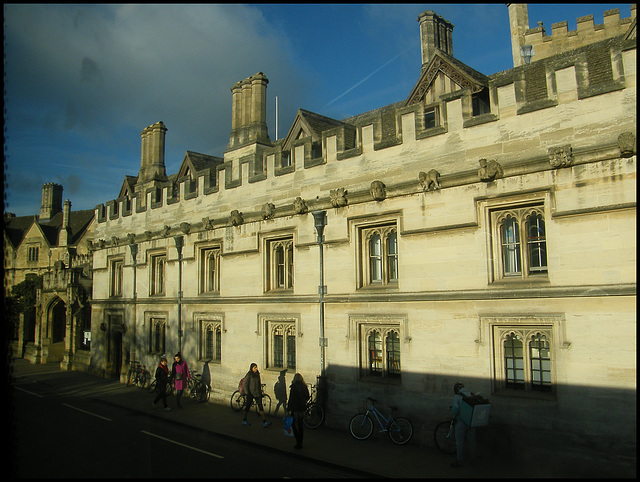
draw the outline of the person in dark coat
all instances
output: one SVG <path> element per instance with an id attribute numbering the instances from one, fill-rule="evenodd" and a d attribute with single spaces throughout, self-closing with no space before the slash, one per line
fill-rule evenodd
<path id="1" fill-rule="evenodd" d="M 295 448 L 298 449 L 302 448 L 302 445 L 304 433 L 304 426 L 303 421 L 306 410 L 306 406 L 310 396 L 308 388 L 301 374 L 300 373 L 296 373 L 291 384 L 289 398 L 287 407 L 293 418 L 292 428 L 296 442 Z"/>
<path id="2" fill-rule="evenodd" d="M 163 356 L 160 360 L 160 362 L 156 370 L 155 376 L 156 380 L 156 387 L 158 394 L 152 405 L 153 408 L 156 408 L 158 402 L 162 400 L 165 410 L 171 410 L 167 403 L 167 395 L 166 390 L 169 379 L 169 370 L 167 364 L 167 358 Z"/>
<path id="3" fill-rule="evenodd" d="M 247 416 L 254 399 L 255 399 L 263 424 L 265 428 L 272 424 L 271 422 L 266 420 L 262 403 L 262 390 L 260 374 L 256 363 L 251 363 L 249 370 L 245 376 L 243 386 L 243 392 L 246 396 L 245 400 L 244 417 L 242 423 L 244 425 L 251 425 L 247 420 Z"/>

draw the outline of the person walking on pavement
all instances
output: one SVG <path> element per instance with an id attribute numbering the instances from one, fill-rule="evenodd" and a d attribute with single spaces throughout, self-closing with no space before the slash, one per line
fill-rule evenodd
<path id="1" fill-rule="evenodd" d="M 167 364 L 167 357 L 162 356 L 159 364 L 156 370 L 155 376 L 156 380 L 156 387 L 158 394 L 152 404 L 152 408 L 156 408 L 158 402 L 162 399 L 163 405 L 165 410 L 171 410 L 167 403 L 167 395 L 166 390 L 167 384 L 169 380 L 169 370 Z"/>
<path id="2" fill-rule="evenodd" d="M 310 397 L 308 388 L 301 374 L 300 373 L 296 373 L 291 384 L 287 409 L 291 414 L 293 418 L 292 428 L 296 442 L 295 449 L 301 449 L 304 435 L 304 426 L 303 421 L 306 410 L 306 404 Z"/>
<path id="3" fill-rule="evenodd" d="M 172 367 L 171 376 L 174 380 L 176 392 L 176 400 L 178 408 L 182 408 L 180 401 L 186 387 L 190 378 L 190 374 L 187 362 L 182 357 L 181 353 L 179 351 L 174 357 L 174 361 Z"/>
<path id="4" fill-rule="evenodd" d="M 249 370 L 245 376 L 243 386 L 243 393 L 246 395 L 245 399 L 244 416 L 242 423 L 244 425 L 251 425 L 247 420 L 247 416 L 254 399 L 255 399 L 261 417 L 265 428 L 272 424 L 271 422 L 266 420 L 262 403 L 262 391 L 260 374 L 256 363 L 251 363 Z"/>
<path id="5" fill-rule="evenodd" d="M 473 394 L 467 390 L 461 382 L 457 382 L 454 386 L 454 399 L 451 407 L 453 415 L 456 419 L 455 428 L 455 435 L 457 460 L 451 464 L 454 467 L 462 467 L 463 463 L 464 446 L 465 438 L 468 442 L 469 454 L 472 462 L 475 460 L 476 454 L 475 428 L 469 427 L 460 417 L 460 404 L 464 396 L 469 398 Z"/>

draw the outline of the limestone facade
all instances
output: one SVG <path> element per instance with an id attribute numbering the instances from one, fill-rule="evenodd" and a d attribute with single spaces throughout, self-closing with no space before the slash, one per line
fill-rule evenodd
<path id="1" fill-rule="evenodd" d="M 92 255 L 90 249 L 90 242 L 93 238 L 94 210 L 72 211 L 69 199 L 62 202 L 63 186 L 47 182 L 42 189 L 42 203 L 39 215 L 18 217 L 6 213 L 4 220 L 4 296 L 10 296 L 12 287 L 31 277 L 42 276 L 43 288 L 37 291 L 35 308 L 20 316 L 20 321 L 10 336 L 11 356 L 23 357 L 33 363 L 56 363 L 65 368 L 88 369 L 90 358 L 90 315 Z"/>
<path id="2" fill-rule="evenodd" d="M 416 440 L 430 445 L 434 425 L 447 417 L 454 383 L 460 381 L 491 399 L 494 422 L 508 426 L 515 445 L 533 443 L 534 435 L 588 439 L 635 453 L 636 323 L 636 35 L 616 34 L 485 77 L 438 48 L 428 49 L 434 29 L 421 25 L 423 64 L 419 79 L 406 100 L 340 121 L 300 109 L 286 137 L 272 143 L 266 134 L 263 104 L 268 79 L 261 72 L 232 87 L 233 121 L 229 146 L 221 158 L 187 151 L 179 172 L 139 189 L 136 177 L 126 177 L 119 198 L 97 206 L 93 246 L 92 370 L 121 377 L 134 360 L 154 368 L 160 355 L 181 351 L 193 369 L 211 374 L 214 401 L 226 403 L 251 362 L 257 362 L 275 405 L 279 378 L 284 374 L 287 387 L 296 371 L 313 383 L 324 372 L 329 425 L 344 427 L 368 395 L 395 407 L 413 421 Z M 326 226 L 319 244 L 313 216 L 326 210 Z M 142 171 L 148 165 L 161 166 L 162 152 L 146 158 L 144 135 Z M 453 27 L 429 11 L 418 19 Z"/>

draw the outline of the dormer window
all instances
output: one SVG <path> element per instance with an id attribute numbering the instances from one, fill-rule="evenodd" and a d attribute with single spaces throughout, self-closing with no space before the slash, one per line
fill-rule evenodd
<path id="1" fill-rule="evenodd" d="M 485 87 L 480 91 L 476 93 L 472 94 L 472 115 L 477 116 L 491 112 L 489 94 L 489 90 Z"/>
<path id="2" fill-rule="evenodd" d="M 438 112 L 437 107 L 433 107 L 425 109 L 424 118 L 424 129 L 428 129 L 430 128 L 437 127 L 439 123 L 438 122 Z"/>

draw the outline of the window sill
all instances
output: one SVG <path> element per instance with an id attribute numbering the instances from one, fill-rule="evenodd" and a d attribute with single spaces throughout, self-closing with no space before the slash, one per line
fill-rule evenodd
<path id="1" fill-rule="evenodd" d="M 361 383 L 369 384 L 382 385 L 395 385 L 399 386 L 403 383 L 401 377 L 382 377 L 366 375 L 360 377 L 358 381 Z"/>
<path id="2" fill-rule="evenodd" d="M 492 395 L 496 397 L 508 399 L 515 399 L 536 400 L 552 402 L 556 402 L 557 398 L 555 392 L 543 392 L 532 390 L 501 389 L 494 391 Z"/>
<path id="3" fill-rule="evenodd" d="M 543 285 L 549 285 L 550 283 L 548 276 L 536 276 L 527 278 L 517 277 L 512 278 L 508 277 L 495 280 L 490 285 L 497 287 L 510 287 L 510 288 L 515 286 L 524 288 L 533 287 L 537 287 Z"/>

